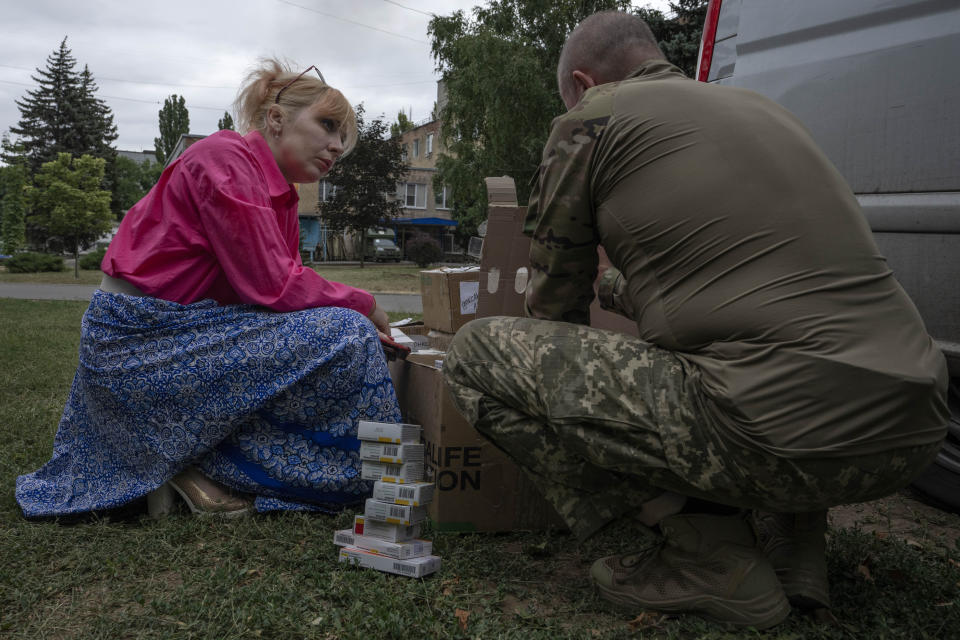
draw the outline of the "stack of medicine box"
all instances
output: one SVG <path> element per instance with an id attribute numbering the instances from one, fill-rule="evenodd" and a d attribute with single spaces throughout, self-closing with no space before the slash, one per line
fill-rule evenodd
<path id="1" fill-rule="evenodd" d="M 424 445 L 420 443 L 420 426 L 407 424 L 360 421 L 358 431 L 360 442 L 361 478 L 374 481 L 373 497 L 366 500 L 364 514 L 356 516 L 353 528 L 335 532 L 334 543 L 340 547 L 339 560 L 382 571 L 412 577 L 421 577 L 439 570 L 441 558 L 432 554 L 432 542 L 418 538 L 422 522 L 427 518 L 427 504 L 433 499 L 434 483 L 422 482 L 424 473 Z"/>

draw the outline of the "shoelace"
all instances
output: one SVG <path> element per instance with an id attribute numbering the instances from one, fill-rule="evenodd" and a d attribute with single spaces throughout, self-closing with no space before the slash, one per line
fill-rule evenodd
<path id="1" fill-rule="evenodd" d="M 647 546 L 631 554 L 621 556 L 619 560 L 619 565 L 624 569 L 632 569 L 636 567 L 644 561 L 661 550 L 666 543 L 665 538 L 661 537 L 650 541 Z"/>

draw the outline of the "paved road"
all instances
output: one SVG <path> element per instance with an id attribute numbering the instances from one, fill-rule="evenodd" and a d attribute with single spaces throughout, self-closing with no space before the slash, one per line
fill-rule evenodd
<path id="1" fill-rule="evenodd" d="M 70 300 L 89 300 L 97 287 L 93 285 L 51 284 L 17 283 L 0 283 L 0 298 L 39 299 Z M 387 311 L 410 313 L 422 313 L 421 297 L 416 294 L 395 294 L 377 293 L 376 297 L 379 304 Z"/>

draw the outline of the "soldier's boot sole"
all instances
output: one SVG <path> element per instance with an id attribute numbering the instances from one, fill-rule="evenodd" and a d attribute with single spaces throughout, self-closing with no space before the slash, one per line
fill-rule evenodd
<path id="1" fill-rule="evenodd" d="M 698 598 L 673 601 L 659 601 L 655 603 L 646 603 L 600 585 L 596 585 L 599 594 L 606 600 L 627 609 L 642 609 L 653 610 L 665 613 L 692 613 L 716 622 L 746 627 L 753 627 L 759 630 L 767 629 L 778 625 L 786 619 L 791 611 L 790 602 L 781 594 L 772 594 L 744 600 L 733 600 L 712 596 L 702 596 Z"/>

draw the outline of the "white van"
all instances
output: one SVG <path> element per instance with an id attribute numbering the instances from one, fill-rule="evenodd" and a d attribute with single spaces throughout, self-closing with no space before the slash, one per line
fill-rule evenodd
<path id="1" fill-rule="evenodd" d="M 749 88 L 779 102 L 800 118 L 855 191 L 878 244 L 899 281 L 916 304 L 929 330 L 947 357 L 951 378 L 949 399 L 952 415 L 947 442 L 937 461 L 914 485 L 952 508 L 960 508 L 960 70 L 960 0 L 711 0 L 708 6 L 697 72 L 698 80 Z"/>

